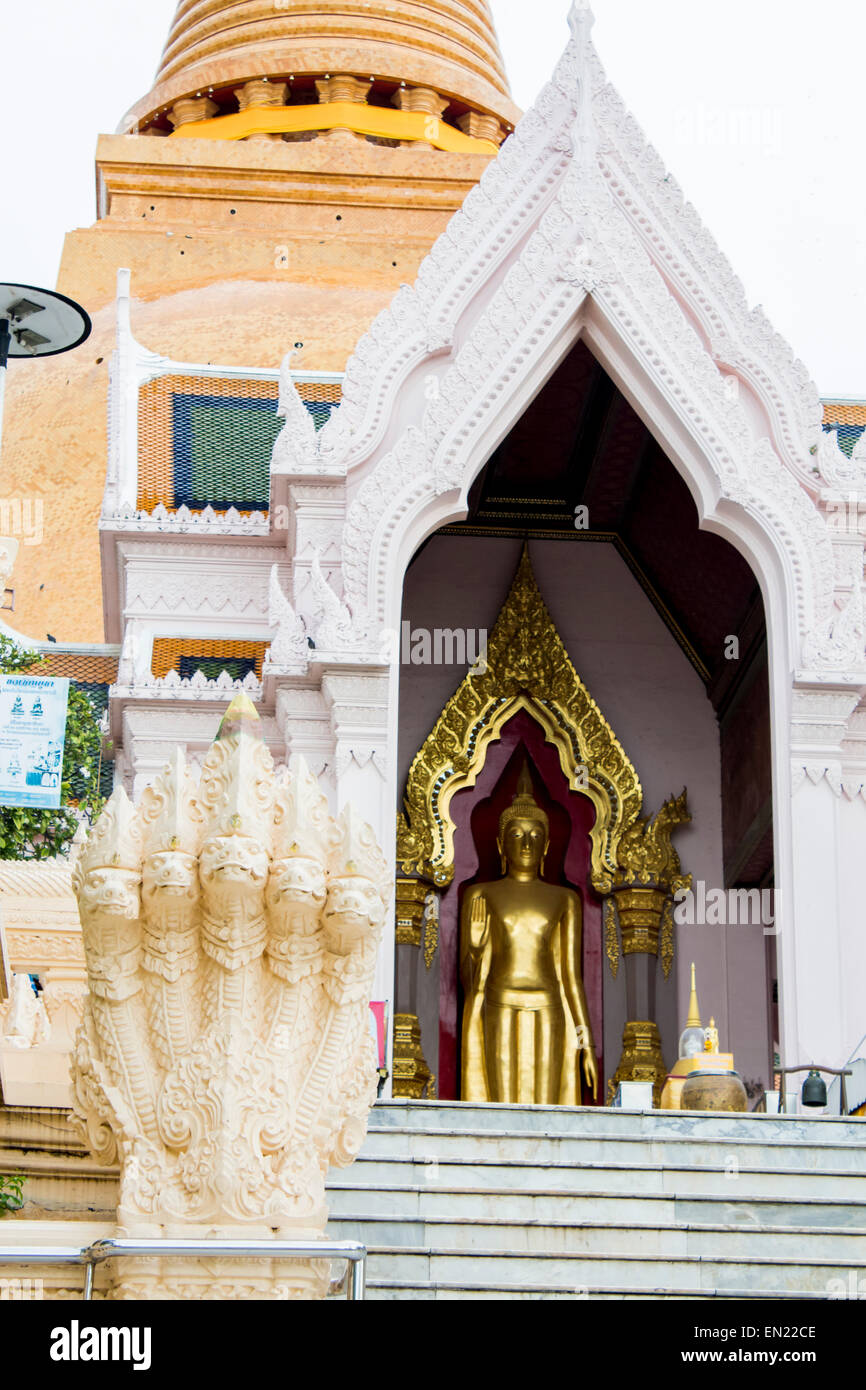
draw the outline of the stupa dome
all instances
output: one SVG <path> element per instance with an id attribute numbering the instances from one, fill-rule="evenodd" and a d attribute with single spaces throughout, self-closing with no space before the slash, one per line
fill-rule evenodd
<path id="1" fill-rule="evenodd" d="M 374 92 L 406 86 L 431 89 L 448 100 L 454 119 L 468 111 L 497 116 L 508 129 L 520 116 L 512 101 L 487 0 L 318 0 L 277 0 L 180 0 L 152 91 L 130 110 L 122 128 L 145 128 L 161 121 L 177 101 L 208 97 L 221 106 L 230 100 L 238 86 L 256 80 L 297 83 L 296 92 L 331 74 L 349 74 L 374 83 Z"/>

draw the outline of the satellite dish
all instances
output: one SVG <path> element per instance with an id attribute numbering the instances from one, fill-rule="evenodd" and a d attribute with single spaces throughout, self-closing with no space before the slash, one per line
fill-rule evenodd
<path id="1" fill-rule="evenodd" d="M 56 355 L 77 347 L 89 337 L 92 327 L 90 318 L 84 309 L 74 301 L 57 292 L 32 286 L 0 283 L 0 359 L 4 358 L 3 341 L 8 332 L 8 344 L 5 355 L 11 358 L 30 358 Z M 0 368 L 6 361 L 0 360 Z"/>

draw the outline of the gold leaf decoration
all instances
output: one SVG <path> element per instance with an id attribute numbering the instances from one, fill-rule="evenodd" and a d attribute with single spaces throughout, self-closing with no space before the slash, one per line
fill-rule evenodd
<path id="1" fill-rule="evenodd" d="M 618 883 L 667 885 L 681 874 L 680 860 L 671 842 L 671 835 L 676 828 L 691 821 L 687 800 L 687 792 L 685 788 L 680 796 L 669 798 L 654 817 L 643 817 L 624 832 L 618 846 L 618 868 L 616 878 Z"/>
<path id="2" fill-rule="evenodd" d="M 454 874 L 454 825 L 448 808 L 455 792 L 476 783 L 490 744 L 499 738 L 505 723 L 523 709 L 541 725 L 547 741 L 556 748 L 567 783 L 591 798 L 596 814 L 592 831 L 591 881 L 599 894 L 609 893 L 618 867 L 618 847 L 625 832 L 637 822 L 643 802 L 638 775 L 612 730 L 576 672 L 539 591 L 525 546 L 512 586 L 489 639 L 484 669 L 472 668 L 445 707 L 409 770 L 397 835 L 398 858 L 404 873 L 416 873 L 439 886 L 448 885 Z"/>
<path id="3" fill-rule="evenodd" d="M 425 931 L 424 940 L 424 957 L 426 970 L 431 970 L 439 942 L 439 899 L 436 893 L 430 892 L 427 897 L 424 910 Z"/>
<path id="4" fill-rule="evenodd" d="M 674 935 L 673 904 L 672 899 L 668 896 L 663 909 L 660 940 L 660 948 L 659 952 L 665 979 L 669 978 L 674 958 Z"/>
<path id="5" fill-rule="evenodd" d="M 604 925 L 605 949 L 613 978 L 617 978 L 620 956 L 619 941 L 615 901 L 611 896 L 604 899 L 603 909 Z"/>

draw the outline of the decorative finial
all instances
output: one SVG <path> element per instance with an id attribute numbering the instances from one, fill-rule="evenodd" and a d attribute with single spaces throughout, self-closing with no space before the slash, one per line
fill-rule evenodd
<path id="1" fill-rule="evenodd" d="M 686 1028 L 690 1028 L 695 1027 L 699 1028 L 702 1026 L 696 990 L 696 979 L 695 964 L 691 963 L 691 990 L 689 1004 L 689 1010 L 686 1024 Z"/>
<path id="2" fill-rule="evenodd" d="M 195 857 L 199 851 L 204 818 L 196 798 L 196 787 L 185 761 L 183 750 L 178 747 L 174 751 L 169 762 L 152 785 L 146 788 L 142 796 L 139 816 L 143 838 L 143 852 L 145 857 L 169 850 L 182 852 Z"/>
<path id="3" fill-rule="evenodd" d="M 574 34 L 585 41 L 587 40 L 595 21 L 595 17 L 589 0 L 573 0 L 569 16 L 569 24 Z"/>
<path id="4" fill-rule="evenodd" d="M 277 630 L 269 650 L 269 662 L 277 666 L 284 665 L 305 664 L 309 655 L 309 647 L 303 622 L 284 593 L 280 584 L 278 567 L 275 563 L 271 569 L 269 584 L 269 625 Z"/>
<path id="5" fill-rule="evenodd" d="M 81 878 L 92 869 L 112 867 L 136 872 L 140 871 L 142 857 L 141 834 L 140 826 L 136 819 L 135 810 L 122 785 L 118 783 L 108 800 L 89 837 L 76 866 Z"/>
<path id="6" fill-rule="evenodd" d="M 587 0 L 574 0 L 568 20 L 572 31 L 572 46 L 576 51 L 576 66 L 577 108 L 573 129 L 574 155 L 577 167 L 588 172 L 594 167 L 596 161 L 597 139 L 593 114 L 592 89 L 592 58 L 593 50 L 591 33 L 594 22 L 594 14 Z"/>
<path id="7" fill-rule="evenodd" d="M 273 781 L 273 761 L 264 739 L 261 721 L 255 707 L 246 694 L 240 693 L 232 699 L 221 722 L 216 738 L 204 760 L 198 798 L 207 825 L 203 837 L 205 842 L 216 836 L 239 834 L 250 836 L 269 848 L 272 832 L 274 788 Z"/>
<path id="8" fill-rule="evenodd" d="M 261 741 L 263 737 L 261 721 L 255 706 L 246 693 L 239 693 L 231 701 L 221 721 L 216 737 L 217 742 L 244 731 Z"/>
<path id="9" fill-rule="evenodd" d="M 335 843 L 336 827 L 329 814 L 327 799 L 324 795 L 302 756 L 297 756 L 287 779 L 277 790 L 275 806 L 275 830 L 273 850 L 274 859 L 298 857 L 311 858 L 326 865 Z"/>

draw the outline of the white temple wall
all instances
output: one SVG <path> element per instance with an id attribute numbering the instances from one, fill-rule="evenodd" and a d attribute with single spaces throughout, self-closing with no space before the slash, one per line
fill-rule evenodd
<path id="1" fill-rule="evenodd" d="M 793 795 L 793 847 L 796 870 L 796 889 L 793 914 L 794 942 L 788 940 L 784 925 L 779 940 L 782 981 L 789 1004 L 793 993 L 796 1000 L 796 1030 L 789 1027 L 788 1054 L 783 1065 L 801 1065 L 813 1061 L 834 1065 L 844 1054 L 844 1017 L 839 1005 L 846 995 L 842 971 L 851 968 L 842 955 L 840 925 L 845 887 L 839 877 L 840 801 L 824 778 L 815 785 L 806 778 Z"/>
<path id="2" fill-rule="evenodd" d="M 841 1037 L 843 1062 L 864 1055 L 863 1041 L 866 1034 L 866 910 L 863 899 L 863 861 L 866 844 L 866 805 L 861 796 L 851 801 L 842 796 L 839 800 L 839 853 L 836 870 L 841 892 L 842 910 L 839 926 L 843 966 L 840 982 L 843 1004 Z"/>
<path id="3" fill-rule="evenodd" d="M 795 820 L 795 860 L 800 864 L 795 905 L 797 1025 L 795 1049 L 789 1045 L 788 1065 L 820 1064 L 841 1066 L 854 1055 L 862 1056 L 866 1021 L 863 986 L 866 981 L 866 942 L 862 888 L 862 866 L 866 833 L 866 805 L 860 797 L 851 801 L 835 792 L 826 776 L 814 784 L 808 778 L 795 790 L 793 805 Z M 799 856 L 798 850 L 808 843 L 810 853 Z"/>

